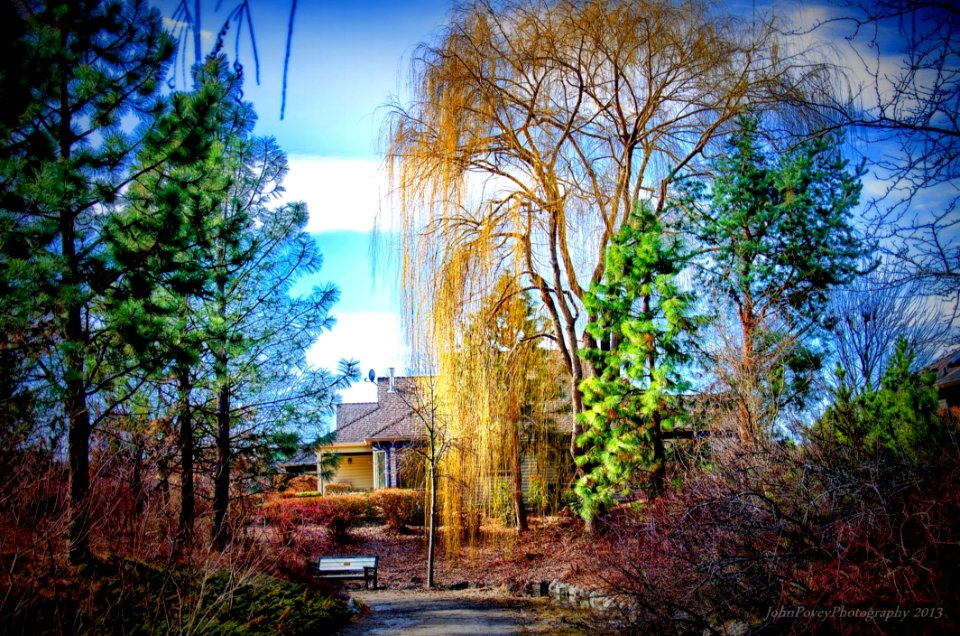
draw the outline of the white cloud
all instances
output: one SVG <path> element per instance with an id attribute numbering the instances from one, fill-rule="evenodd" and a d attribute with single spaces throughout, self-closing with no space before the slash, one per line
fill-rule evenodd
<path id="1" fill-rule="evenodd" d="M 350 159 L 296 155 L 289 157 L 289 172 L 283 183 L 286 189 L 285 201 L 306 201 L 310 217 L 306 230 L 311 233 L 343 230 L 358 231 L 368 231 L 372 229 L 378 211 L 383 182 L 379 161 L 374 159 Z"/>
<path id="2" fill-rule="evenodd" d="M 192 29 L 192 23 L 182 20 L 175 20 L 169 17 L 164 17 L 162 20 L 164 26 L 169 32 L 178 33 Z M 200 34 L 204 43 L 212 43 L 214 35 L 212 31 L 201 29 Z"/>
<path id="3" fill-rule="evenodd" d="M 859 28 L 853 17 L 863 18 L 856 8 L 830 4 L 790 3 L 780 8 L 787 23 L 801 34 L 793 36 L 792 47 L 795 52 L 804 51 L 806 55 L 819 54 L 820 58 L 812 57 L 835 65 L 843 74 L 843 79 L 835 78 L 835 87 L 843 98 L 850 97 L 859 108 L 877 109 L 879 99 L 889 100 L 895 89 L 894 83 L 909 63 L 902 51 L 903 39 L 896 20 L 889 20 Z"/>
<path id="4" fill-rule="evenodd" d="M 378 376 L 386 375 L 388 368 L 393 366 L 399 374 L 403 372 L 407 351 L 403 338 L 399 315 L 391 312 L 360 312 L 356 313 L 336 313 L 337 323 L 332 330 L 321 335 L 306 355 L 308 363 L 314 366 L 335 370 L 340 359 L 354 359 L 359 361 L 362 378 L 366 379 L 368 370 L 373 369 Z M 341 394 L 344 402 L 376 401 L 375 387 L 367 382 L 360 382 Z"/>

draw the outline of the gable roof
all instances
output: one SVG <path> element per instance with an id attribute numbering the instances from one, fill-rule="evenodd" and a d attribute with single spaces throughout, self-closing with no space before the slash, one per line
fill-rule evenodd
<path id="1" fill-rule="evenodd" d="M 952 352 L 938 360 L 929 366 L 936 374 L 934 386 L 941 389 L 960 384 L 960 349 L 955 349 Z"/>
<path id="2" fill-rule="evenodd" d="M 306 450 L 299 453 L 286 461 L 280 462 L 277 465 L 281 467 L 315 466 L 317 461 L 316 453 L 312 450 Z"/>
<path id="3" fill-rule="evenodd" d="M 378 441 L 425 439 L 426 434 L 423 423 L 413 408 L 417 403 L 418 377 L 399 376 L 393 379 L 392 390 L 390 378 L 382 377 L 376 378 L 378 402 L 356 403 L 342 403 L 337 406 L 336 427 L 334 438 L 330 445 L 349 445 L 366 444 Z M 557 375 L 559 393 L 542 404 L 541 415 L 548 417 L 555 431 L 568 434 L 573 430 L 574 418 L 569 404 L 567 375 L 562 368 Z"/>
<path id="4" fill-rule="evenodd" d="M 423 426 L 406 397 L 416 390 L 416 377 L 399 377 L 394 380 L 394 390 L 390 391 L 390 380 L 386 378 L 377 378 L 378 402 L 368 403 L 349 403 L 337 405 L 337 415 L 336 434 L 332 444 L 353 444 L 392 440 L 409 440 L 424 438 Z"/>

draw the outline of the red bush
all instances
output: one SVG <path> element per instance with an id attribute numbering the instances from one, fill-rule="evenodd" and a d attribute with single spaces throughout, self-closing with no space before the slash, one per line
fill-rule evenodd
<path id="1" fill-rule="evenodd" d="M 924 633 L 945 633 L 957 629 L 957 619 L 948 608 L 960 607 L 960 575 L 955 565 L 960 561 L 960 464 L 948 460 L 936 467 L 874 463 L 856 464 L 847 457 L 820 452 L 816 447 L 793 449 L 773 447 L 749 456 L 729 459 L 717 470 L 691 477 L 679 493 L 668 493 L 644 510 L 628 514 L 628 508 L 620 508 L 597 526 L 603 535 L 596 555 L 609 591 L 628 606 L 629 629 L 642 633 L 696 633 L 742 629 L 776 633 L 885 633 L 890 629 Z M 912 612 L 902 622 L 883 624 L 882 616 L 897 609 Z M 932 615 L 912 614 L 916 608 L 927 608 Z"/>
<path id="2" fill-rule="evenodd" d="M 365 517 L 368 505 L 366 496 L 355 494 L 305 498 L 280 498 L 272 499 L 262 506 L 262 514 L 265 522 L 276 527 L 286 543 L 294 541 L 293 535 L 297 530 L 306 526 L 318 525 L 325 528 L 334 542 L 340 544 L 348 541 L 350 531 Z"/>
<path id="3" fill-rule="evenodd" d="M 407 525 L 413 523 L 418 514 L 422 519 L 423 511 L 423 493 L 419 491 L 410 489 L 398 489 L 391 488 L 376 490 L 370 497 L 371 504 L 380 510 L 386 523 L 391 529 L 398 530 Z"/>

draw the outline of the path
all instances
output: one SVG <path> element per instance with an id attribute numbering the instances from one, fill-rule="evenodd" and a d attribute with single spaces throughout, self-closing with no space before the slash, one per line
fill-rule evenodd
<path id="1" fill-rule="evenodd" d="M 368 605 L 372 612 L 355 619 L 352 624 L 339 632 L 340 636 L 389 636 L 401 634 L 418 636 L 471 635 L 481 634 L 485 636 L 548 634 L 577 634 L 582 633 L 568 625 L 562 625 L 562 619 L 555 615 L 548 603 L 516 598 L 494 590 L 435 591 L 407 590 L 360 590 L 350 593 Z"/>

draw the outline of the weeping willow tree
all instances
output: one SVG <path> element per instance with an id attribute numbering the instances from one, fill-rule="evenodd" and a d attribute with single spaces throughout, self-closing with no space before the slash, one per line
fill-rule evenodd
<path id="1" fill-rule="evenodd" d="M 549 430 L 556 424 L 550 411 L 556 406 L 557 379 L 549 367 L 549 352 L 541 346 L 543 331 L 541 323 L 528 296 L 519 287 L 517 278 L 508 272 L 498 278 L 491 294 L 484 299 L 479 309 L 468 321 L 460 350 L 450 361 L 458 368 L 461 377 L 472 379 L 469 392 L 460 392 L 464 399 L 483 403 L 483 407 L 475 410 L 473 464 L 465 463 L 466 472 L 461 481 L 469 475 L 479 476 L 479 482 L 471 485 L 480 493 L 479 501 L 487 513 L 503 519 L 511 518 L 519 533 L 527 529 L 527 518 L 524 500 L 524 477 L 531 478 L 530 470 L 545 469 L 544 462 L 536 462 L 538 454 L 542 455 Z"/>
<path id="2" fill-rule="evenodd" d="M 481 457 L 505 439 L 482 425 L 498 420 L 479 395 L 496 394 L 501 377 L 490 371 L 486 354 L 467 342 L 468 317 L 476 312 L 503 272 L 512 271 L 519 286 L 530 290 L 543 311 L 574 415 L 583 410 L 580 382 L 590 374 L 578 354 L 588 317 L 583 304 L 584 293 L 603 276 L 606 247 L 638 201 L 648 201 L 657 214 L 664 208 L 670 175 L 705 164 L 701 159 L 744 107 L 803 102 L 803 86 L 819 78 L 820 67 L 800 66 L 775 46 L 773 27 L 756 21 L 748 25 L 718 14 L 703 0 L 598 0 L 590 2 L 567 0 L 477 1 L 455 7 L 448 25 L 434 42 L 421 45 L 413 59 L 410 103 L 394 105 L 385 130 L 387 171 L 397 212 L 390 230 L 398 238 L 408 332 L 414 349 L 432 350 L 452 411 L 449 419 Z M 569 437 L 571 455 L 578 455 L 579 424 L 574 424 Z M 457 523 L 462 516 L 450 507 L 447 522 Z"/>

